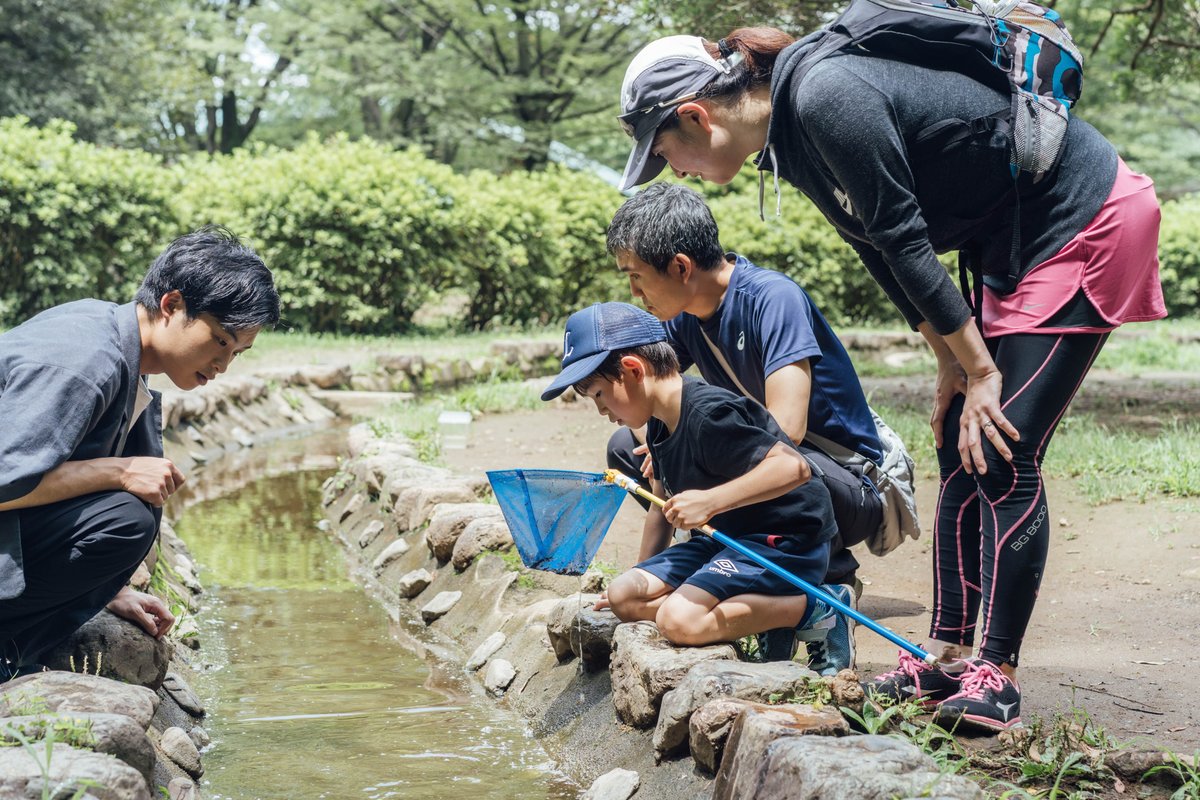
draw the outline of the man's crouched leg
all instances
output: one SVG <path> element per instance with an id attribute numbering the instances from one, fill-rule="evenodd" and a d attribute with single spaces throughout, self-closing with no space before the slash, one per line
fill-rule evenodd
<path id="1" fill-rule="evenodd" d="M 6 664 L 0 665 L 0 680 L 35 668 L 42 653 L 60 643 L 97 613 L 122 589 L 155 542 L 159 512 L 130 493 L 120 491 L 93 494 L 19 511 L 26 587 L 22 595 L 0 604 L 0 642 Z"/>

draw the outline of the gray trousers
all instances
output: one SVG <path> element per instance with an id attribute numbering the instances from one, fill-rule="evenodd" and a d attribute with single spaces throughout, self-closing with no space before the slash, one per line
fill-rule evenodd
<path id="1" fill-rule="evenodd" d="M 106 606 L 127 582 L 155 542 L 160 511 L 125 491 L 92 494 L 19 511 L 26 587 L 21 596 L 0 602 L 0 643 L 6 663 L 0 665 L 0 681 L 8 677 L 14 669 L 36 665 L 42 653 L 60 643 Z"/>
<path id="2" fill-rule="evenodd" d="M 882 508 L 880 499 L 874 488 L 858 474 L 844 467 L 822 452 L 801 446 L 801 451 L 819 468 L 832 500 L 838 535 L 831 543 L 830 562 L 823 582 L 829 584 L 853 584 L 859 564 L 849 548 L 865 540 L 868 535 L 879 528 L 882 517 Z M 639 480 L 646 490 L 650 488 L 646 480 L 640 476 L 643 456 L 636 456 L 631 452 L 639 443 L 629 428 L 622 427 L 610 437 L 607 450 L 607 466 Z M 649 509 L 649 502 L 639 497 L 635 497 L 644 508 Z"/>

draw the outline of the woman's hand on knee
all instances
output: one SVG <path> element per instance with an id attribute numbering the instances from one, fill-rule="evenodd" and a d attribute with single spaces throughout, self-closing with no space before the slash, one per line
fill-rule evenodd
<path id="1" fill-rule="evenodd" d="M 1011 462 L 1013 457 L 1011 450 L 1001 433 L 1016 441 L 1020 439 L 1019 433 L 1002 411 L 1001 396 L 1003 380 L 1000 372 L 994 368 L 988 372 L 968 378 L 966 398 L 961 416 L 958 449 L 966 472 L 986 474 L 987 470 L 983 446 L 985 440 L 991 443 L 1002 458 Z"/>
<path id="2" fill-rule="evenodd" d="M 935 447 L 940 450 L 943 446 L 945 418 L 953 400 L 958 394 L 966 395 L 968 385 L 965 372 L 957 361 L 943 361 L 939 359 L 933 407 L 930 423 L 934 436 Z"/>

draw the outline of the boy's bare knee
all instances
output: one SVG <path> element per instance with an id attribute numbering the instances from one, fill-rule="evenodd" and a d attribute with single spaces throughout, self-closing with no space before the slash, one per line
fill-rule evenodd
<path id="1" fill-rule="evenodd" d="M 666 603 L 660 608 L 656 618 L 656 625 L 667 640 L 673 644 L 683 646 L 690 646 L 706 644 L 712 642 L 712 632 L 705 626 L 705 620 L 686 610 L 680 609 L 672 604 Z"/>
<path id="2" fill-rule="evenodd" d="M 614 579 L 607 589 L 608 600 L 612 611 L 621 621 L 632 621 L 635 617 L 634 609 L 647 600 L 647 587 L 644 580 L 638 575 L 636 570 L 629 570 Z"/>

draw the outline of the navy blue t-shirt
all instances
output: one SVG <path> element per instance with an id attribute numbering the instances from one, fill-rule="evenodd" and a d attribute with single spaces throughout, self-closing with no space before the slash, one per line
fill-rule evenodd
<path id="1" fill-rule="evenodd" d="M 761 463 L 771 449 L 780 442 L 792 448 L 792 443 L 765 408 L 747 398 L 689 377 L 684 377 L 681 414 L 677 428 L 671 433 L 659 419 L 651 418 L 647 427 L 647 439 L 658 479 L 662 481 L 668 495 L 690 490 L 707 490 L 744 475 Z M 735 509 L 715 516 L 710 522 L 713 527 L 730 536 L 754 534 L 776 534 L 805 539 L 815 545 L 833 538 L 837 531 L 830 496 L 823 480 L 810 481 L 775 499 Z"/>
<path id="2" fill-rule="evenodd" d="M 756 400 L 765 404 L 765 379 L 784 366 L 809 359 L 812 381 L 808 412 L 808 430 L 880 463 L 882 448 L 863 390 L 847 351 L 803 289 L 792 279 L 780 273 L 759 268 L 740 255 L 729 254 L 737 259 L 723 302 L 709 319 L 703 322 L 686 312 L 665 323 L 669 338 L 680 358 L 682 371 L 695 364 L 706 382 L 742 394 L 706 344 L 701 328 L 721 351 L 740 381 Z"/>

